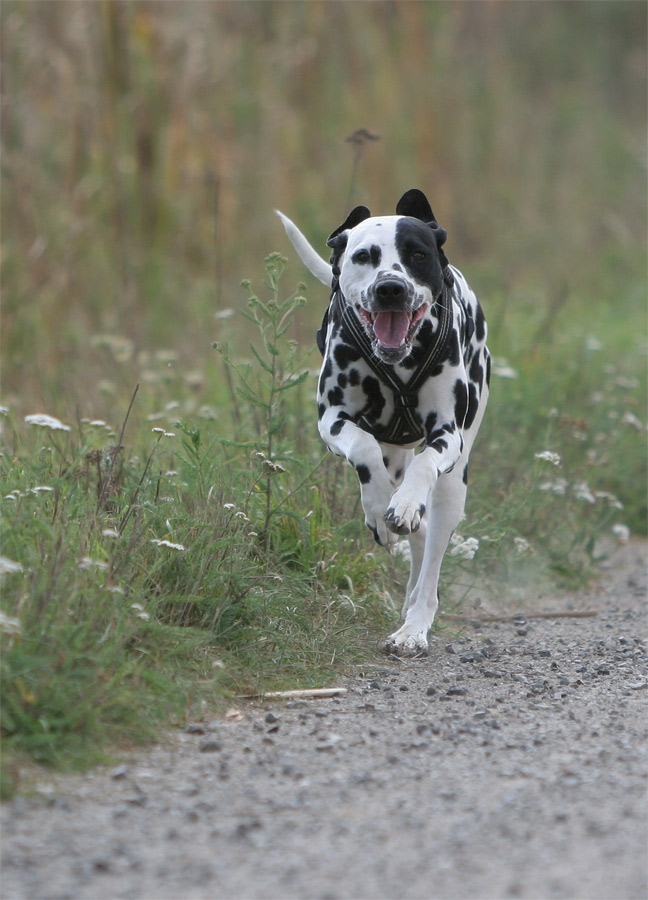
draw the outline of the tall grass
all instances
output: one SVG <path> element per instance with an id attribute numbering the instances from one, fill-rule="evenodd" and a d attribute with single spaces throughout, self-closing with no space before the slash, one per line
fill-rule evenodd
<path id="1" fill-rule="evenodd" d="M 394 620 L 406 579 L 404 561 L 387 559 L 363 530 L 353 472 L 325 452 L 317 437 L 312 397 L 319 356 L 312 340 L 327 299 L 320 288 L 291 289 L 303 272 L 268 251 L 286 244 L 271 209 L 286 209 L 319 247 L 355 201 L 387 213 L 402 191 L 416 184 L 427 191 L 438 219 L 449 229 L 449 257 L 464 270 L 485 305 L 495 361 L 490 407 L 474 452 L 467 518 L 444 566 L 444 595 L 458 597 L 473 584 L 495 600 L 502 588 L 542 578 L 582 577 L 611 534 L 645 530 L 645 7 L 634 2 L 566 3 L 167 3 L 5 2 L 0 5 L 2 52 L 2 229 L 3 555 L 8 561 L 2 586 L 4 735 L 10 751 L 61 765 L 77 762 L 118 735 L 138 739 L 240 690 L 323 680 L 375 647 L 374 638 Z M 44 412 L 59 418 L 70 431 L 26 424 L 24 416 Z M 345 139 L 362 127 L 378 138 L 361 145 Z"/>

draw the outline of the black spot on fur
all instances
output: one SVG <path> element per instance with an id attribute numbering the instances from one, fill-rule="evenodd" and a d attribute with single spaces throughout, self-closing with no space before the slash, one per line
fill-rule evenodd
<path id="1" fill-rule="evenodd" d="M 403 468 L 399 468 L 395 471 L 394 476 L 396 481 L 400 481 L 402 477 L 403 473 Z"/>
<path id="2" fill-rule="evenodd" d="M 382 254 L 380 247 L 376 245 L 372 245 L 370 249 L 370 257 L 371 263 L 374 268 L 378 268 L 381 260 Z"/>
<path id="3" fill-rule="evenodd" d="M 363 464 L 361 464 L 356 466 L 356 471 L 359 480 L 361 484 L 368 484 L 371 480 L 371 473 L 369 467 Z"/>
<path id="4" fill-rule="evenodd" d="M 321 419 L 325 413 L 327 408 L 325 404 L 320 403 L 319 405 L 318 403 L 318 419 Z"/>
<path id="5" fill-rule="evenodd" d="M 348 374 L 349 381 L 349 385 L 353 387 L 360 385 L 360 372 L 356 369 L 352 368 Z"/>
<path id="6" fill-rule="evenodd" d="M 446 439 L 447 433 L 451 430 L 449 426 L 445 426 L 430 433 L 427 438 L 426 442 L 427 446 L 436 451 L 440 452 L 448 447 L 448 442 Z"/>
<path id="7" fill-rule="evenodd" d="M 322 369 L 319 382 L 319 393 L 323 395 L 325 388 L 325 384 L 327 380 L 330 376 L 332 372 L 332 364 L 330 359 L 327 359 Z"/>
<path id="8" fill-rule="evenodd" d="M 469 373 L 471 379 L 475 384 L 481 388 L 483 381 L 484 374 L 483 369 L 480 363 L 480 359 L 479 355 L 475 355 L 470 366 Z"/>
<path id="9" fill-rule="evenodd" d="M 476 312 L 475 327 L 475 331 L 476 337 L 479 342 L 483 341 L 485 337 L 485 321 L 483 312 L 480 306 L 478 304 Z"/>
<path id="10" fill-rule="evenodd" d="M 486 355 L 486 381 L 487 385 L 490 385 L 491 365 L 491 360 L 490 355 Z"/>
<path id="11" fill-rule="evenodd" d="M 333 437 L 339 435 L 339 434 L 346 423 L 347 419 L 338 418 L 333 424 L 330 429 L 330 433 Z"/>
<path id="12" fill-rule="evenodd" d="M 343 390 L 339 387 L 335 387 L 329 391 L 327 396 L 328 402 L 330 406 L 337 406 L 344 405 L 344 394 Z"/>
<path id="13" fill-rule="evenodd" d="M 459 365 L 460 359 L 460 354 L 459 337 L 458 333 L 454 330 L 448 348 L 447 359 L 451 366 L 455 366 Z"/>
<path id="14" fill-rule="evenodd" d="M 462 480 L 465 485 L 469 484 L 468 483 L 468 465 L 466 464 L 463 471 L 462 476 Z"/>
<path id="15" fill-rule="evenodd" d="M 389 465 L 389 459 L 387 456 L 383 456 L 383 463 L 386 469 Z"/>
<path id="16" fill-rule="evenodd" d="M 367 403 L 363 410 L 363 414 L 367 419 L 375 421 L 379 418 L 384 408 L 386 400 L 381 390 L 379 381 L 374 376 L 366 376 L 362 381 L 362 387 L 367 397 Z"/>
<path id="17" fill-rule="evenodd" d="M 467 430 L 471 427 L 476 415 L 479 403 L 476 384 L 470 383 L 468 387 L 468 408 L 464 422 L 464 426 Z"/>
<path id="18" fill-rule="evenodd" d="M 340 373 L 337 380 L 339 387 L 343 389 L 346 388 L 348 381 L 348 376 L 344 373 Z"/>
<path id="19" fill-rule="evenodd" d="M 455 383 L 454 389 L 453 391 L 455 399 L 455 421 L 461 425 L 463 425 L 466 416 L 468 404 L 468 397 L 466 385 L 462 380 L 458 379 Z"/>
<path id="20" fill-rule="evenodd" d="M 356 348 L 344 343 L 340 343 L 335 346 L 333 353 L 336 363 L 341 370 L 345 370 L 352 362 L 356 362 L 361 358 L 361 354 Z"/>

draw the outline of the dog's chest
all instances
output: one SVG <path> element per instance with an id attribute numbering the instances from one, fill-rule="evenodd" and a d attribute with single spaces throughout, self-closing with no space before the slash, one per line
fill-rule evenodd
<path id="1" fill-rule="evenodd" d="M 440 409 L 444 415 L 450 414 L 453 403 L 453 388 L 457 381 L 463 379 L 463 355 L 461 351 L 458 323 L 452 315 L 448 321 L 448 332 L 442 346 L 436 346 L 435 339 L 439 323 L 435 318 L 425 323 L 411 355 L 398 365 L 387 365 L 371 356 L 368 346 L 359 347 L 354 333 L 349 331 L 341 320 L 333 323 L 320 381 L 320 400 L 327 405 L 341 408 L 345 415 L 382 442 L 404 446 L 415 446 L 425 440 L 435 425 Z"/>

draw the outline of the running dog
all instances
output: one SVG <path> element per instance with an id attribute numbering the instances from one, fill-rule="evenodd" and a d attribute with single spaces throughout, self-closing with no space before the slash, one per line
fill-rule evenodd
<path id="1" fill-rule="evenodd" d="M 332 452 L 347 459 L 358 475 L 365 521 L 377 541 L 391 552 L 400 535 L 408 535 L 412 561 L 400 628 L 385 640 L 384 650 L 402 657 L 428 654 L 427 637 L 439 605 L 438 582 L 443 557 L 451 536 L 463 515 L 467 489 L 468 457 L 486 408 L 490 371 L 484 315 L 476 297 L 459 270 L 450 265 L 442 248 L 448 235 L 437 222 L 425 194 L 415 189 L 407 191 L 397 204 L 395 216 L 373 217 L 367 207 L 357 206 L 327 240 L 333 254 L 328 265 L 289 218 L 278 212 L 289 239 L 306 267 L 331 290 L 331 299 L 316 341 L 323 355 L 318 394 L 319 434 Z"/>

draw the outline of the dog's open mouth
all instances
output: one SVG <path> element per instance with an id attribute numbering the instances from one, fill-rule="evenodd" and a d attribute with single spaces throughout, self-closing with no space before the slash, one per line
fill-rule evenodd
<path id="1" fill-rule="evenodd" d="M 415 310 L 394 310 L 374 312 L 369 312 L 357 304 L 356 308 L 359 316 L 372 340 L 376 341 L 381 349 L 392 353 L 407 348 L 411 343 L 428 308 L 428 304 L 424 303 Z"/>

